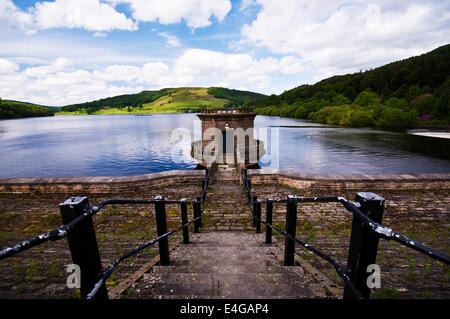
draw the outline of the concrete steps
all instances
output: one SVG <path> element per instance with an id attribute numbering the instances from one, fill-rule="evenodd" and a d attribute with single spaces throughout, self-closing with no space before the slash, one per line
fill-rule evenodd
<path id="1" fill-rule="evenodd" d="M 121 297 L 136 298 L 155 298 L 159 299 L 180 298 L 291 298 L 323 298 L 327 297 L 326 291 L 319 281 L 299 266 L 287 267 L 281 266 L 283 251 L 276 246 L 263 244 L 265 234 L 257 234 L 248 232 L 217 231 L 191 235 L 191 245 L 179 245 L 171 254 L 172 266 L 155 266 L 135 283 L 132 294 Z"/>
<path id="2" fill-rule="evenodd" d="M 210 185 L 204 211 L 203 226 L 200 234 L 191 234 L 190 245 L 181 244 L 170 252 L 172 266 L 154 266 L 135 282 L 127 294 L 122 294 L 121 298 L 183 299 L 236 298 L 242 299 L 253 298 L 326 298 L 330 296 L 327 289 L 317 276 L 305 271 L 300 265 L 289 267 L 280 266 L 284 253 L 278 246 L 264 244 L 265 234 L 255 234 L 252 220 L 245 193 L 239 183 L 239 175 L 235 169 L 226 165 L 218 165 L 214 183 Z"/>
<path id="3" fill-rule="evenodd" d="M 214 177 L 214 181 L 217 182 L 239 182 L 239 175 L 236 169 L 233 165 L 221 164 L 219 164 L 215 173 Z"/>

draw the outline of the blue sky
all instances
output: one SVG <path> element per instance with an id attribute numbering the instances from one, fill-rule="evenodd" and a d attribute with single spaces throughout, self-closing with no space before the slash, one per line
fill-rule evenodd
<path id="1" fill-rule="evenodd" d="M 221 86 L 270 94 L 277 94 L 302 84 L 311 84 L 329 76 L 365 70 L 397 60 L 424 53 L 447 43 L 450 38 L 450 1 L 381 0 L 368 2 L 361 0 L 350 1 L 262 0 L 66 0 L 41 1 L 21 0 L 0 0 L 0 97 L 50 105 L 63 105 L 149 89 L 184 86 Z"/>

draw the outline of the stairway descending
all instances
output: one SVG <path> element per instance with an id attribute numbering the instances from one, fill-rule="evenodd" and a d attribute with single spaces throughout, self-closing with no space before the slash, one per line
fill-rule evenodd
<path id="1" fill-rule="evenodd" d="M 287 267 L 281 266 L 283 252 L 278 246 L 264 244 L 264 234 L 257 234 L 248 232 L 217 231 L 196 234 L 192 234 L 190 245 L 181 244 L 171 252 L 172 266 L 154 266 L 135 283 L 132 292 L 127 296 L 120 296 L 127 298 L 154 298 L 158 299 L 179 298 L 198 298 L 202 299 L 217 298 L 237 298 L 241 299 L 250 298 L 327 298 L 325 289 L 318 280 L 308 273 L 300 266 Z"/>
<path id="2" fill-rule="evenodd" d="M 247 204 L 247 199 L 241 187 L 238 183 L 226 181 L 221 181 L 210 186 L 204 211 L 203 226 L 203 230 L 212 230 L 223 231 L 228 230 L 232 231 L 247 230 L 252 230 L 252 221 L 250 209 Z"/>
<path id="3" fill-rule="evenodd" d="M 290 267 L 281 266 L 284 252 L 276 244 L 264 245 L 265 233 L 255 234 L 252 225 L 251 213 L 235 167 L 226 165 L 218 165 L 214 182 L 210 185 L 204 210 L 203 226 L 200 233 L 191 234 L 191 243 L 187 245 L 180 244 L 170 252 L 171 266 L 154 266 L 147 272 L 143 274 L 121 298 L 187 299 L 198 298 L 202 299 L 217 298 L 238 299 L 271 298 L 326 298 L 330 296 L 322 281 L 299 265 Z"/>
<path id="4" fill-rule="evenodd" d="M 222 231 L 226 230 L 235 231 L 252 229 L 252 221 L 250 209 L 247 203 L 247 198 L 242 187 L 239 183 L 239 176 L 235 168 L 225 165 L 218 165 L 217 170 L 214 176 L 214 182 L 210 185 L 207 196 L 206 205 L 204 211 L 206 218 L 203 219 L 203 230 L 215 230 Z"/>

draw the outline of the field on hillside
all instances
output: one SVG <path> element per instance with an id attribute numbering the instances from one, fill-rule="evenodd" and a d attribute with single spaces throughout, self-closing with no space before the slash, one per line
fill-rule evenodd
<path id="1" fill-rule="evenodd" d="M 142 107 L 116 108 L 104 108 L 90 114 L 138 114 L 161 113 L 175 113 L 196 112 L 203 108 L 220 108 L 230 101 L 226 99 L 221 99 L 217 98 L 212 95 L 207 93 L 208 88 L 179 88 L 169 91 L 169 94 L 163 96 L 150 103 L 142 104 Z M 88 115 L 87 111 L 77 111 L 75 112 L 59 112 L 58 115 Z"/>

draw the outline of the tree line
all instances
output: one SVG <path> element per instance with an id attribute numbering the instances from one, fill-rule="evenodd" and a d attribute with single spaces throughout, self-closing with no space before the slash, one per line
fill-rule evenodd
<path id="1" fill-rule="evenodd" d="M 32 117 L 53 116 L 55 112 L 55 109 L 28 103 L 19 102 L 4 100 L 0 100 L 0 119 L 11 119 Z"/>
<path id="2" fill-rule="evenodd" d="M 97 100 L 90 102 L 81 103 L 70 105 L 64 106 L 60 109 L 65 112 L 73 112 L 77 111 L 86 110 L 88 114 L 93 113 L 105 107 L 121 108 L 142 107 L 143 104 L 152 102 L 163 96 L 168 94 L 169 89 L 163 89 L 156 91 L 145 91 L 135 94 L 128 94 L 105 98 Z"/>
<path id="3" fill-rule="evenodd" d="M 223 106 L 227 108 L 230 107 L 239 107 L 249 102 L 254 100 L 258 100 L 267 96 L 259 93 L 224 88 L 222 87 L 212 87 L 207 90 L 207 93 L 212 95 L 217 98 L 230 100 Z"/>
<path id="4" fill-rule="evenodd" d="M 372 70 L 328 78 L 313 85 L 303 85 L 278 95 L 272 95 L 259 100 L 255 100 L 245 103 L 243 107 L 253 107 L 257 114 L 280 116 L 311 120 L 322 123 L 338 125 L 359 126 L 386 126 L 407 127 L 417 124 L 450 124 L 450 45 L 445 45 L 430 52 L 419 56 L 391 63 Z"/>

